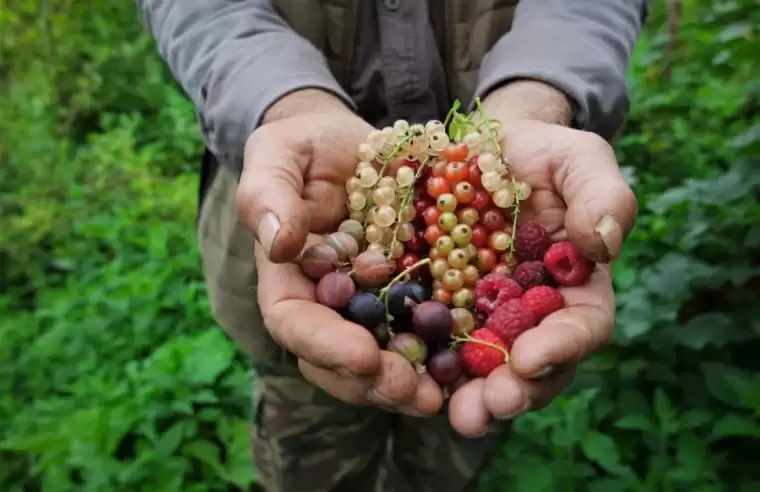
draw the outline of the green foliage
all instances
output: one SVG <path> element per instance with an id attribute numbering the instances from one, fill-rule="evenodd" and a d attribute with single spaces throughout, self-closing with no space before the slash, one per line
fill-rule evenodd
<path id="1" fill-rule="evenodd" d="M 202 148 L 193 108 L 170 77 L 141 25 L 133 2 L 44 2 L 9 0 L 0 12 L 0 89 L 0 354 L 0 489 L 7 491 L 185 491 L 248 490 L 255 479 L 247 446 L 251 377 L 247 362 L 217 329 L 210 317 L 194 232 L 198 167 Z M 640 219 L 614 272 L 618 296 L 618 324 L 612 345 L 583 364 L 574 385 L 545 410 L 519 418 L 503 452 L 485 476 L 480 490 L 553 491 L 750 491 L 759 489 L 760 389 L 757 358 L 760 342 L 760 157 L 759 1 L 685 1 L 675 47 L 671 49 L 664 2 L 654 2 L 647 30 L 638 47 L 631 72 L 632 107 L 627 129 L 617 144 L 618 155 L 639 197 Z"/>

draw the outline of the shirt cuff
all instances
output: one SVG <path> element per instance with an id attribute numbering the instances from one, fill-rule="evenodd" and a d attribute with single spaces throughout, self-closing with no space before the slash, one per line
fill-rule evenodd
<path id="1" fill-rule="evenodd" d="M 208 92 L 198 112 L 205 141 L 210 151 L 221 160 L 238 171 L 242 170 L 245 142 L 252 132 L 260 125 L 267 110 L 278 100 L 292 92 L 304 89 L 321 89 L 335 96 L 350 108 L 355 110 L 355 105 L 333 76 L 323 55 L 308 41 L 291 32 L 273 32 L 257 35 L 255 39 L 256 49 L 251 49 L 251 39 L 234 39 L 227 41 L 219 51 L 224 53 L 224 58 L 213 67 L 207 84 Z"/>

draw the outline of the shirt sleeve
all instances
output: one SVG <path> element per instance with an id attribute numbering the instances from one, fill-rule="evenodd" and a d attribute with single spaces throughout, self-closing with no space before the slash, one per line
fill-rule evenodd
<path id="1" fill-rule="evenodd" d="M 223 162 L 241 170 L 245 140 L 260 123 L 267 109 L 280 98 L 298 89 L 319 88 L 334 94 L 352 108 L 354 104 L 332 75 L 322 53 L 308 41 L 290 28 L 267 0 L 137 0 L 144 22 L 157 42 L 159 52 L 174 76 L 197 107 L 204 139 L 210 151 Z"/>
<path id="2" fill-rule="evenodd" d="M 521 0 L 517 7 L 512 28 L 497 42 L 484 59 L 479 75 L 479 82 L 474 96 L 483 98 L 491 91 L 513 79 L 534 79 L 547 83 L 564 92 L 574 107 L 574 127 L 597 133 L 610 141 L 624 123 L 629 107 L 629 100 L 625 79 L 632 52 L 647 14 L 647 0 Z"/>

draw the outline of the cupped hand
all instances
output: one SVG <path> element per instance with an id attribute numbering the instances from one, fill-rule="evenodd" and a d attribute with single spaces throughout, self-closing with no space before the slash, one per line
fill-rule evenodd
<path id="1" fill-rule="evenodd" d="M 609 339 L 614 325 L 615 303 L 609 262 L 617 257 L 625 237 L 633 226 L 637 213 L 637 201 L 621 173 L 610 145 L 597 135 L 559 125 L 530 120 L 503 121 L 501 148 L 517 179 L 527 182 L 533 190 L 530 198 L 520 204 L 519 220 L 540 222 L 556 238 L 569 238 L 585 256 L 599 263 L 588 283 L 580 287 L 561 288 L 567 307 L 545 318 L 539 325 L 520 336 L 513 345 L 510 362 L 492 372 L 488 377 L 475 379 L 465 384 L 452 396 L 449 416 L 454 429 L 467 436 L 476 436 L 485 432 L 491 419 L 510 419 L 526 411 L 544 407 L 573 380 L 575 364 L 603 346 Z M 489 117 L 499 119 L 499 114 L 489 113 Z"/>
<path id="2" fill-rule="evenodd" d="M 259 282 L 257 288 L 260 306 L 267 329 L 278 344 L 298 357 L 299 368 L 306 379 L 335 397 L 351 404 L 380 406 L 414 415 L 435 414 L 442 406 L 442 394 L 435 382 L 427 375 L 420 376 L 408 362 L 397 354 L 381 350 L 369 331 L 342 318 L 338 313 L 316 302 L 314 285 L 293 262 L 305 246 L 319 240 L 317 234 L 335 231 L 346 214 L 345 182 L 355 169 L 357 149 L 373 128 L 355 115 L 333 96 L 314 90 L 308 90 L 285 97 L 268 112 L 272 116 L 250 136 L 246 144 L 244 167 L 238 187 L 236 203 L 240 219 L 257 239 L 256 257 Z"/>

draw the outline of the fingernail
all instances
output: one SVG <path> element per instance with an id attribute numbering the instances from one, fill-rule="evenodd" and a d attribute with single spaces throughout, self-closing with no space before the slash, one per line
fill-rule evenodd
<path id="1" fill-rule="evenodd" d="M 486 427 L 482 432 L 476 435 L 470 437 L 473 439 L 481 438 L 481 437 L 485 436 L 488 432 L 488 428 Z"/>
<path id="2" fill-rule="evenodd" d="M 554 369 L 554 367 L 550 365 L 548 365 L 529 377 L 529 379 L 540 379 L 545 377 L 552 373 Z"/>
<path id="3" fill-rule="evenodd" d="M 494 415 L 499 420 L 510 420 L 515 418 L 519 416 L 525 412 L 530 408 L 531 404 L 530 400 L 526 399 L 522 408 L 515 412 L 509 414 L 503 415 Z"/>
<path id="4" fill-rule="evenodd" d="M 371 403 L 375 405 L 384 406 L 394 406 L 394 402 L 382 395 L 374 389 L 371 389 L 367 394 L 367 400 Z"/>
<path id="5" fill-rule="evenodd" d="M 265 250 L 267 257 L 271 258 L 271 254 L 275 239 L 281 227 L 279 219 L 272 212 L 268 212 L 262 216 L 258 224 L 256 234 L 259 242 Z"/>
<path id="6" fill-rule="evenodd" d="M 606 215 L 596 224 L 595 233 L 601 240 L 607 252 L 608 257 L 611 259 L 616 259 L 619 255 L 623 239 L 623 232 L 621 227 L 617 220 L 611 215 Z"/>
<path id="7" fill-rule="evenodd" d="M 408 406 L 403 406 L 405 407 L 397 407 L 398 412 L 407 416 L 419 418 L 426 417 L 430 417 L 427 415 L 423 414 Z"/>

